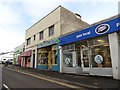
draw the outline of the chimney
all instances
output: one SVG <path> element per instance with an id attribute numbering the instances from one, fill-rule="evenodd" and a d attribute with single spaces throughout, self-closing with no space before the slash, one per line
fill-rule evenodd
<path id="1" fill-rule="evenodd" d="M 76 17 L 79 19 L 81 19 L 81 15 L 77 13 L 75 13 Z"/>

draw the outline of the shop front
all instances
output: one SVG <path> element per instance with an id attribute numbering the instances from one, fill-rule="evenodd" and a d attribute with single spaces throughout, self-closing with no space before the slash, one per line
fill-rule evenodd
<path id="1" fill-rule="evenodd" d="M 32 51 L 30 50 L 23 52 L 20 56 L 22 57 L 21 61 L 22 59 L 21 63 L 21 66 L 26 67 L 31 67 L 31 57 Z"/>
<path id="2" fill-rule="evenodd" d="M 69 73 L 86 74 L 92 75 L 105 76 L 112 76 L 114 75 L 113 71 L 114 72 L 113 68 L 118 67 L 115 63 L 118 59 L 115 61 L 115 59 L 111 53 L 113 53 L 115 57 L 115 54 L 112 52 L 115 51 L 111 49 L 114 48 L 112 47 L 117 48 L 111 45 L 111 40 L 109 39 L 115 40 L 113 39 L 118 39 L 115 37 L 111 37 L 108 35 L 114 33 L 118 31 L 120 32 L 117 25 L 118 21 L 119 18 L 117 17 L 118 18 L 114 17 L 116 18 L 111 18 L 111 20 L 104 22 L 100 23 L 102 24 L 97 24 L 88 28 L 63 37 L 59 38 L 60 40 L 59 47 L 63 47 L 61 49 L 62 53 L 60 53 L 60 59 L 62 62 L 60 66 L 63 73 Z M 120 35 L 118 35 L 119 36 L 120 38 Z M 117 53 L 118 55 L 118 52 Z"/>
<path id="3" fill-rule="evenodd" d="M 59 66 L 58 55 L 58 51 L 56 43 L 52 40 L 51 42 L 50 40 L 48 44 L 48 42 L 41 45 L 38 45 L 37 56 L 37 61 L 38 59 L 37 64 L 37 68 L 40 69 L 44 69 L 56 71 L 59 71 Z"/>

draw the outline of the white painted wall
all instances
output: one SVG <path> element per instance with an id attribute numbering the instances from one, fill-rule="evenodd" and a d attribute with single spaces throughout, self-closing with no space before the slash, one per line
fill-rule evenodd
<path id="1" fill-rule="evenodd" d="M 35 53 L 35 68 L 37 68 L 37 48 L 36 46 Z"/>
<path id="2" fill-rule="evenodd" d="M 62 69 L 63 67 L 63 57 L 62 50 L 62 46 L 59 46 L 60 56 L 60 73 L 64 72 L 63 71 Z"/>
<path id="3" fill-rule="evenodd" d="M 120 54 L 119 47 L 118 36 L 116 32 L 114 33 L 112 33 L 108 35 L 109 39 L 110 50 L 112 62 L 112 66 L 113 78 L 116 79 L 120 79 L 120 73 L 117 71 L 120 71 L 120 70 L 117 69 L 120 69 L 120 64 L 119 66 L 120 62 L 119 59 L 120 61 L 119 54 Z"/>

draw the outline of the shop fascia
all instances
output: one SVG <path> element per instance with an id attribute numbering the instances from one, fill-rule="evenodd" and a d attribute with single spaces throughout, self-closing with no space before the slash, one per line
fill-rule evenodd
<path id="1" fill-rule="evenodd" d="M 46 47 L 51 45 L 56 44 L 60 42 L 58 38 L 55 38 L 57 39 L 43 41 L 43 43 L 39 43 L 41 44 L 37 45 L 37 48 L 41 48 Z"/>
<path id="2" fill-rule="evenodd" d="M 120 31 L 120 17 L 116 18 L 115 18 L 106 22 L 104 22 L 100 24 L 87 28 L 78 32 L 76 32 L 72 34 L 59 38 L 60 42 L 59 44 L 60 46 L 63 45 L 71 43 L 82 40 L 94 37 L 99 36 L 106 34 L 107 34 L 115 32 Z"/>

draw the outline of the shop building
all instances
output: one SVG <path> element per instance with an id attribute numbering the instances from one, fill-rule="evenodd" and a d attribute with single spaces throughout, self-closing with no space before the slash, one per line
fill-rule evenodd
<path id="1" fill-rule="evenodd" d="M 76 30 L 80 28 L 83 28 L 89 25 L 86 22 L 82 21 L 80 15 L 74 13 L 68 10 L 61 6 L 58 6 L 57 8 L 44 17 L 28 29 L 26 30 L 25 43 L 25 51 L 27 51 L 31 50 L 30 62 L 30 67 L 41 69 L 46 69 L 50 70 L 59 71 L 60 64 L 58 63 L 60 62 L 58 58 L 59 58 L 58 46 L 57 44 L 59 41 L 58 37 L 59 37 L 64 34 L 75 31 Z"/>
<path id="2" fill-rule="evenodd" d="M 22 57 L 20 55 L 24 52 L 25 48 L 25 43 L 24 43 L 20 45 L 15 48 L 14 49 L 13 60 L 13 64 L 16 65 L 20 65 L 21 67 L 22 63 Z"/>
<path id="3" fill-rule="evenodd" d="M 116 16 L 112 17 L 94 24 L 89 26 L 89 27 L 84 29 L 65 36 L 63 36 L 59 38 L 60 42 L 59 44 L 60 60 L 60 72 L 63 73 L 70 73 L 86 75 L 86 74 L 89 75 L 108 76 L 112 77 L 115 79 L 120 79 L 120 18 L 117 14 Z"/>
<path id="4" fill-rule="evenodd" d="M 22 57 L 21 66 L 24 67 L 31 67 L 31 57 L 32 51 L 30 50 L 26 50 L 28 51 L 23 51 L 25 52 L 21 53 L 20 57 Z"/>

